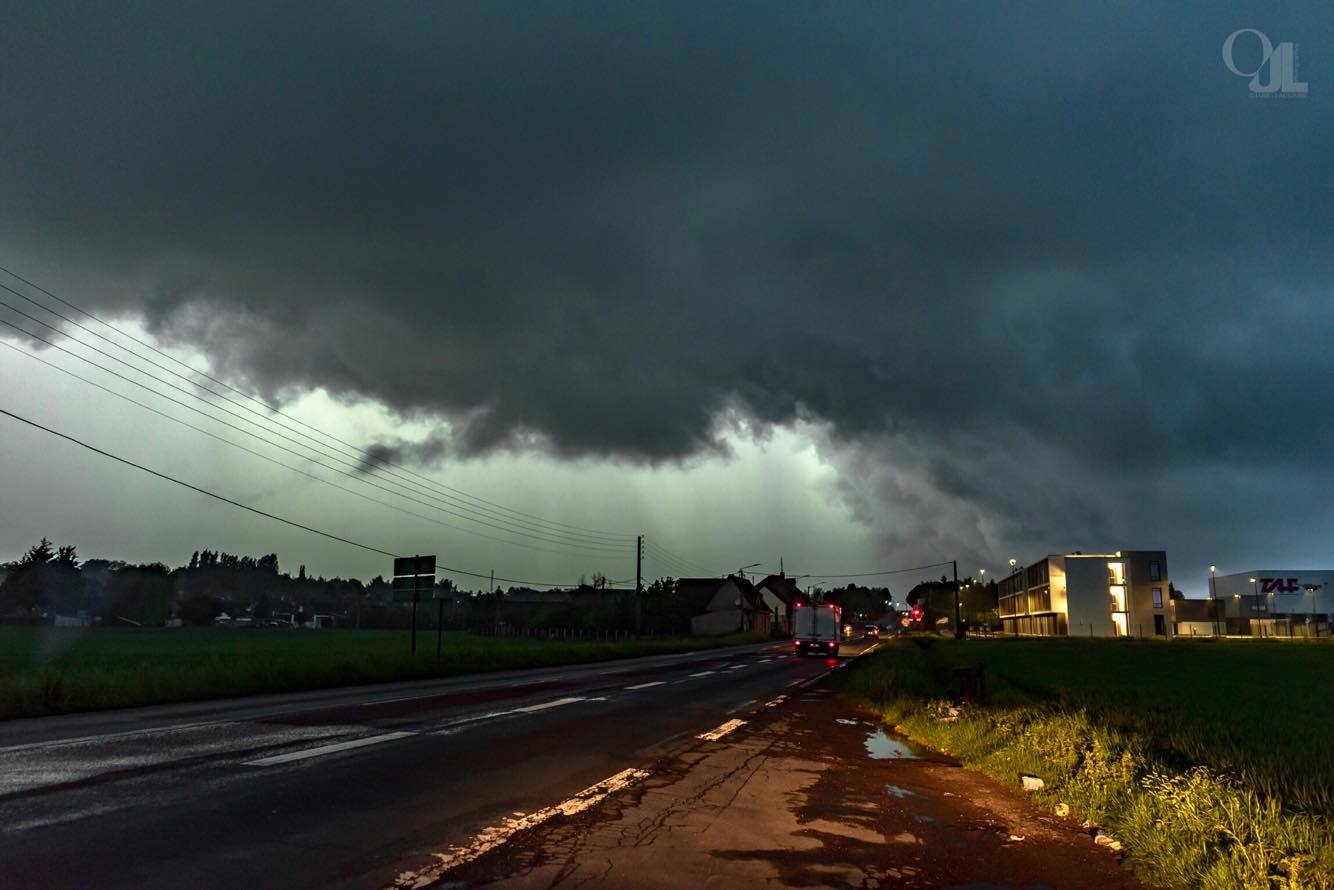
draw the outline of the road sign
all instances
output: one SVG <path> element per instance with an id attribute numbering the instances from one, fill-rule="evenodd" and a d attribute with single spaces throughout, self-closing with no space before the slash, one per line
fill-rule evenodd
<path id="1" fill-rule="evenodd" d="M 393 602 L 415 602 L 421 599 L 431 598 L 435 582 L 435 573 L 436 557 L 432 555 L 395 558 L 394 564 L 393 593 Z"/>
<path id="2" fill-rule="evenodd" d="M 401 557 L 394 559 L 394 577 L 429 575 L 434 576 L 436 568 L 436 558 L 434 554 L 427 556 Z"/>

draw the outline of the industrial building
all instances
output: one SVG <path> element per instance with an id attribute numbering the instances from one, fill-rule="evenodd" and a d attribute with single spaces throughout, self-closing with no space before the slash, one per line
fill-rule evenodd
<path id="1" fill-rule="evenodd" d="M 998 585 L 998 611 L 1004 633 L 1035 636 L 1166 637 L 1175 635 L 1166 553 L 1162 549 L 1103 553 L 1052 554 L 1028 566 L 1019 566 Z"/>
<path id="2" fill-rule="evenodd" d="M 1331 618 L 1334 614 L 1334 570 L 1259 569 L 1214 576 L 1211 572 L 1209 591 L 1221 633 L 1231 635 L 1295 637 L 1331 635 Z"/>

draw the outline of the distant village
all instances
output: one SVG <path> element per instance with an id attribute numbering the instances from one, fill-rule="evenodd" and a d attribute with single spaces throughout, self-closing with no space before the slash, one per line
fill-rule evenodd
<path id="1" fill-rule="evenodd" d="M 1014 560 L 1004 577 L 918 580 L 899 597 L 886 586 L 803 587 L 783 572 L 754 577 L 742 572 L 720 577 L 657 578 L 639 593 L 595 577 L 563 590 L 516 586 L 465 591 L 446 578 L 436 582 L 419 622 L 475 632 L 522 635 L 615 633 L 790 636 L 793 609 L 805 601 L 840 605 L 845 624 L 883 629 L 1026 636 L 1151 637 L 1209 636 L 1316 637 L 1331 635 L 1333 570 L 1270 569 L 1210 574 L 1208 598 L 1185 598 L 1169 578 L 1165 550 L 1053 554 L 1024 566 Z M 413 619 L 411 605 L 395 601 L 393 585 L 382 576 L 369 581 L 313 576 L 301 565 L 295 574 L 281 571 L 275 553 L 254 557 L 202 549 L 180 568 L 96 558 L 80 560 L 75 547 L 41 540 L 15 561 L 0 566 L 0 623 L 90 627 L 347 628 L 407 628 Z"/>

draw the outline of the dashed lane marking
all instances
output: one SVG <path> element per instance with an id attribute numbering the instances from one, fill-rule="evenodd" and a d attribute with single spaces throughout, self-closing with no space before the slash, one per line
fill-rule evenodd
<path id="1" fill-rule="evenodd" d="M 435 854 L 437 862 L 420 870 L 401 873 L 395 881 L 388 885 L 388 890 L 414 890 L 431 886 L 450 870 L 474 860 L 504 844 L 520 832 L 533 828 L 558 815 L 569 816 L 575 815 L 599 803 L 608 796 L 648 777 L 650 772 L 640 769 L 626 769 L 582 791 L 561 803 L 526 815 L 519 813 L 483 830 L 468 844 L 461 846 L 451 846 L 449 852 Z"/>
<path id="2" fill-rule="evenodd" d="M 750 699 L 740 703 L 727 711 L 727 713 L 734 713 L 743 709 L 755 703 L 757 699 Z"/>
<path id="3" fill-rule="evenodd" d="M 580 702 L 586 699 L 582 697 L 566 697 L 542 703 L 512 709 L 512 713 L 532 713 L 569 704 Z"/>
<path id="4" fill-rule="evenodd" d="M 697 738 L 701 740 L 711 741 L 715 741 L 730 733 L 746 723 L 746 721 L 741 719 L 733 719 L 724 723 L 712 730 L 698 735 Z"/>
<path id="5" fill-rule="evenodd" d="M 397 731 L 368 737 L 364 737 L 284 754 L 267 757 L 245 762 L 243 765 L 260 767 L 277 765 L 369 746 L 416 735 L 418 733 L 403 731 Z"/>
<path id="6" fill-rule="evenodd" d="M 780 695 L 775 698 L 765 703 L 764 707 L 771 708 L 778 706 L 788 699 L 786 695 Z"/>
<path id="7" fill-rule="evenodd" d="M 714 675 L 717 671 L 710 670 L 708 671 L 703 671 L 689 675 L 692 678 L 697 678 Z"/>
<path id="8" fill-rule="evenodd" d="M 664 685 L 666 681 L 653 681 L 624 687 L 625 690 L 632 691 L 640 690 L 657 686 Z"/>

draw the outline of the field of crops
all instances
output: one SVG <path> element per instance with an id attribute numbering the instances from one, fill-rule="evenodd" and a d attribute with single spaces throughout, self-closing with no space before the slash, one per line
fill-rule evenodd
<path id="1" fill-rule="evenodd" d="M 417 656 L 410 655 L 408 630 L 103 629 L 0 627 L 0 719 L 188 700 L 588 662 L 706 648 L 755 641 L 753 637 L 671 637 L 601 641 L 551 641 L 445 633 L 442 656 L 435 656 L 435 633 L 419 633 Z"/>
<path id="2" fill-rule="evenodd" d="M 894 641 L 840 678 L 846 691 L 906 734 L 1011 783 L 1027 772 L 1047 783 L 1039 797 L 1052 806 L 1064 802 L 1081 818 L 1106 827 L 1126 843 L 1132 863 L 1152 883 L 1180 887 L 1334 887 L 1334 836 L 1328 822 L 1334 791 L 1334 644 L 1242 641 L 953 640 L 910 638 Z M 945 719 L 954 667 L 983 663 L 989 692 L 987 707 L 965 706 L 956 720 Z"/>

